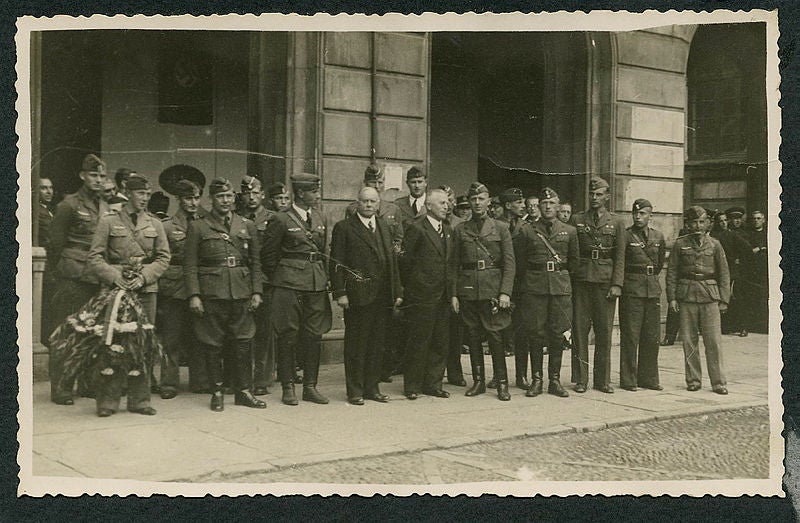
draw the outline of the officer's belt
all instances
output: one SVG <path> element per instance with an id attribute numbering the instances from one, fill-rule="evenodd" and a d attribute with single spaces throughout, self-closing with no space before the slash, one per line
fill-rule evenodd
<path id="1" fill-rule="evenodd" d="M 555 272 L 563 270 L 567 268 L 560 263 L 552 260 L 544 263 L 531 263 L 527 264 L 527 271 L 538 271 Z"/>
<path id="2" fill-rule="evenodd" d="M 219 259 L 202 259 L 199 266 L 206 267 L 238 267 L 247 265 L 246 261 L 240 258 L 234 256 L 230 256 L 225 258 Z"/>
<path id="3" fill-rule="evenodd" d="M 499 268 L 498 266 L 490 261 L 482 260 L 477 260 L 476 262 L 466 263 L 461 263 L 461 270 L 484 270 L 492 268 Z"/>
<path id="4" fill-rule="evenodd" d="M 282 253 L 281 257 L 284 258 L 294 259 L 307 260 L 311 262 L 323 261 L 323 257 L 322 253 L 317 252 L 305 253 L 287 253 Z"/>
<path id="5" fill-rule="evenodd" d="M 603 248 L 594 248 L 590 249 L 581 251 L 581 257 L 585 258 L 589 258 L 593 260 L 600 259 L 610 259 L 612 256 L 611 251 Z"/>
<path id="6" fill-rule="evenodd" d="M 700 281 L 709 280 L 715 280 L 715 274 L 690 273 L 688 274 L 681 274 L 679 279 L 686 280 Z"/>
<path id="7" fill-rule="evenodd" d="M 627 273 L 636 274 L 655 275 L 655 267 L 652 265 L 625 265 L 625 272 Z"/>

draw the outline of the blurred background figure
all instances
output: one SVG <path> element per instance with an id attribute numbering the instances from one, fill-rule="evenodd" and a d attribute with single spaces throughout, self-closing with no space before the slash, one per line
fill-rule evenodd
<path id="1" fill-rule="evenodd" d="M 38 245 L 47 249 L 49 244 L 50 232 L 50 225 L 52 221 L 55 208 L 53 203 L 54 197 L 54 187 L 52 181 L 47 178 L 40 178 L 38 189 L 39 199 L 39 207 L 36 212 L 38 213 Z"/>
<path id="2" fill-rule="evenodd" d="M 168 196 L 161 191 L 157 191 L 152 194 L 147 206 L 147 210 L 161 220 L 168 218 L 167 212 L 170 204 L 170 200 Z"/>
<path id="3" fill-rule="evenodd" d="M 466 196 L 458 196 L 456 199 L 456 206 L 453 214 L 463 221 L 468 221 L 471 217 L 472 213 L 470 205 L 468 200 Z"/>
<path id="4" fill-rule="evenodd" d="M 572 204 L 566 201 L 561 203 L 558 213 L 558 219 L 564 223 L 568 223 L 572 215 Z"/>
<path id="5" fill-rule="evenodd" d="M 268 192 L 269 200 L 267 203 L 267 207 L 276 212 L 287 210 L 291 205 L 291 196 L 284 183 L 280 182 L 276 182 L 270 186 Z"/>
<path id="6" fill-rule="evenodd" d="M 124 167 L 120 167 L 116 172 L 114 177 L 114 181 L 116 185 L 117 192 L 123 194 L 126 192 L 127 180 L 133 175 L 137 174 L 134 170 Z"/>
<path id="7" fill-rule="evenodd" d="M 539 198 L 536 196 L 529 196 L 526 200 L 525 204 L 528 215 L 528 221 L 531 223 L 538 221 L 540 219 L 541 213 L 539 207 Z"/>

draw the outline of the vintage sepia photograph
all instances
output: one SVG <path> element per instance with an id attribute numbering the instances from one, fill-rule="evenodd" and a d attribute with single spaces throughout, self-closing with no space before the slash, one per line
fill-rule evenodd
<path id="1" fill-rule="evenodd" d="M 19 377 L 19 494 L 243 495 L 248 494 L 506 494 L 516 496 L 593 494 L 782 495 L 781 312 L 777 12 L 631 12 L 491 15 L 314 15 L 20 18 L 17 25 Z"/>

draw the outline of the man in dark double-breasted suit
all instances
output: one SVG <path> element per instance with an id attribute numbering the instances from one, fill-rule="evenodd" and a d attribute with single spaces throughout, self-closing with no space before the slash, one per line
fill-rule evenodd
<path id="1" fill-rule="evenodd" d="M 660 324 L 660 305 L 661 287 L 659 283 L 659 275 L 666 259 L 666 248 L 664 238 L 661 232 L 648 226 L 653 206 L 647 199 L 637 199 L 632 206 L 633 225 L 627 228 L 622 239 L 625 254 L 619 260 L 623 264 L 624 282 L 619 308 L 620 324 L 620 388 L 634 392 L 639 387 L 661 391 L 658 369 L 658 359 Z"/>
<path id="2" fill-rule="evenodd" d="M 409 329 L 405 352 L 404 393 L 408 399 L 416 399 L 419 393 L 444 398 L 449 397 L 449 393 L 441 389 L 449 347 L 450 298 L 454 292 L 454 274 L 450 263 L 453 252 L 451 227 L 446 221 L 449 203 L 447 193 L 439 188 L 430 192 L 426 200 L 427 213 L 410 223 L 405 232 L 401 271 L 404 288 Z"/>
<path id="3" fill-rule="evenodd" d="M 344 359 L 347 398 L 352 405 L 364 405 L 364 398 L 385 403 L 389 398 L 379 390 L 383 355 L 385 347 L 385 329 L 390 319 L 393 308 L 401 305 L 403 300 L 397 261 L 393 251 L 392 233 L 389 224 L 376 214 L 380 204 L 380 196 L 375 188 L 367 187 L 360 190 L 356 212 L 336 224 L 333 229 L 329 270 L 334 298 L 344 311 L 345 330 Z"/>

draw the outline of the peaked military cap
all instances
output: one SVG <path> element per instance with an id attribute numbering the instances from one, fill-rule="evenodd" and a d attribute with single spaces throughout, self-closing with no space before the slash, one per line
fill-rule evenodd
<path id="1" fill-rule="evenodd" d="M 592 191 L 598 190 L 604 188 L 609 188 L 609 183 L 604 179 L 599 177 L 593 176 L 590 181 L 589 188 Z"/>
<path id="2" fill-rule="evenodd" d="M 318 189 L 320 185 L 320 177 L 314 174 L 306 173 L 299 173 L 291 176 L 291 182 L 294 187 L 299 189 L 312 191 Z"/>
<path id="3" fill-rule="evenodd" d="M 477 181 L 470 184 L 467 192 L 467 196 L 470 197 L 479 194 L 483 193 L 490 194 L 488 189 L 483 183 Z"/>
<path id="4" fill-rule="evenodd" d="M 652 208 L 653 206 L 649 200 L 642 198 L 640 198 L 635 200 L 632 206 L 632 211 L 635 212 L 648 207 Z"/>
<path id="5" fill-rule="evenodd" d="M 242 180 L 240 186 L 241 192 L 249 192 L 253 190 L 262 186 L 261 180 L 254 176 L 245 175 Z"/>
<path id="6" fill-rule="evenodd" d="M 458 196 L 456 199 L 456 207 L 469 207 L 470 205 L 467 197 L 462 195 L 463 196 Z"/>
<path id="7" fill-rule="evenodd" d="M 218 177 L 213 179 L 209 185 L 209 195 L 213 196 L 219 193 L 233 191 L 233 187 L 229 180 L 224 178 Z"/>
<path id="8" fill-rule="evenodd" d="M 688 220 L 693 220 L 698 219 L 703 215 L 707 214 L 706 210 L 700 206 L 694 205 L 685 210 L 684 217 Z"/>
<path id="9" fill-rule="evenodd" d="M 559 197 L 558 193 L 553 189 L 549 187 L 544 187 L 540 192 L 538 196 L 540 202 L 544 200 L 549 200 L 558 199 Z"/>
<path id="10" fill-rule="evenodd" d="M 501 195 L 500 200 L 502 203 L 506 203 L 524 199 L 523 193 L 521 189 L 514 187 L 506 189 Z"/>
<path id="11" fill-rule="evenodd" d="M 81 171 L 86 172 L 94 172 L 102 174 L 106 174 L 106 163 L 97 156 L 93 154 L 89 154 L 84 157 L 82 162 Z"/>
<path id="12" fill-rule="evenodd" d="M 270 197 L 273 197 L 282 194 L 288 193 L 288 191 L 285 184 L 281 182 L 277 182 L 272 184 L 269 188 L 268 193 Z"/>
<path id="13" fill-rule="evenodd" d="M 427 175 L 421 170 L 415 166 L 413 166 L 407 171 L 406 175 L 406 179 L 407 181 L 411 179 L 420 177 L 427 178 Z"/>
<path id="14" fill-rule="evenodd" d="M 739 215 L 737 216 L 741 217 L 745 214 L 745 210 L 741 207 L 737 206 L 735 206 L 726 210 L 725 214 L 730 217 Z"/>
<path id="15" fill-rule="evenodd" d="M 383 179 L 384 175 L 379 165 L 372 163 L 365 169 L 364 176 L 364 182 L 377 181 Z"/>
<path id="16" fill-rule="evenodd" d="M 132 174 L 128 179 L 126 183 L 126 188 L 132 191 L 139 190 L 143 190 L 150 189 L 150 183 L 147 179 L 142 176 L 137 174 Z"/>
<path id="17" fill-rule="evenodd" d="M 196 184 L 190 180 L 186 179 L 183 179 L 178 181 L 175 185 L 174 190 L 174 195 L 180 197 L 189 197 L 202 194 L 202 189 Z"/>

